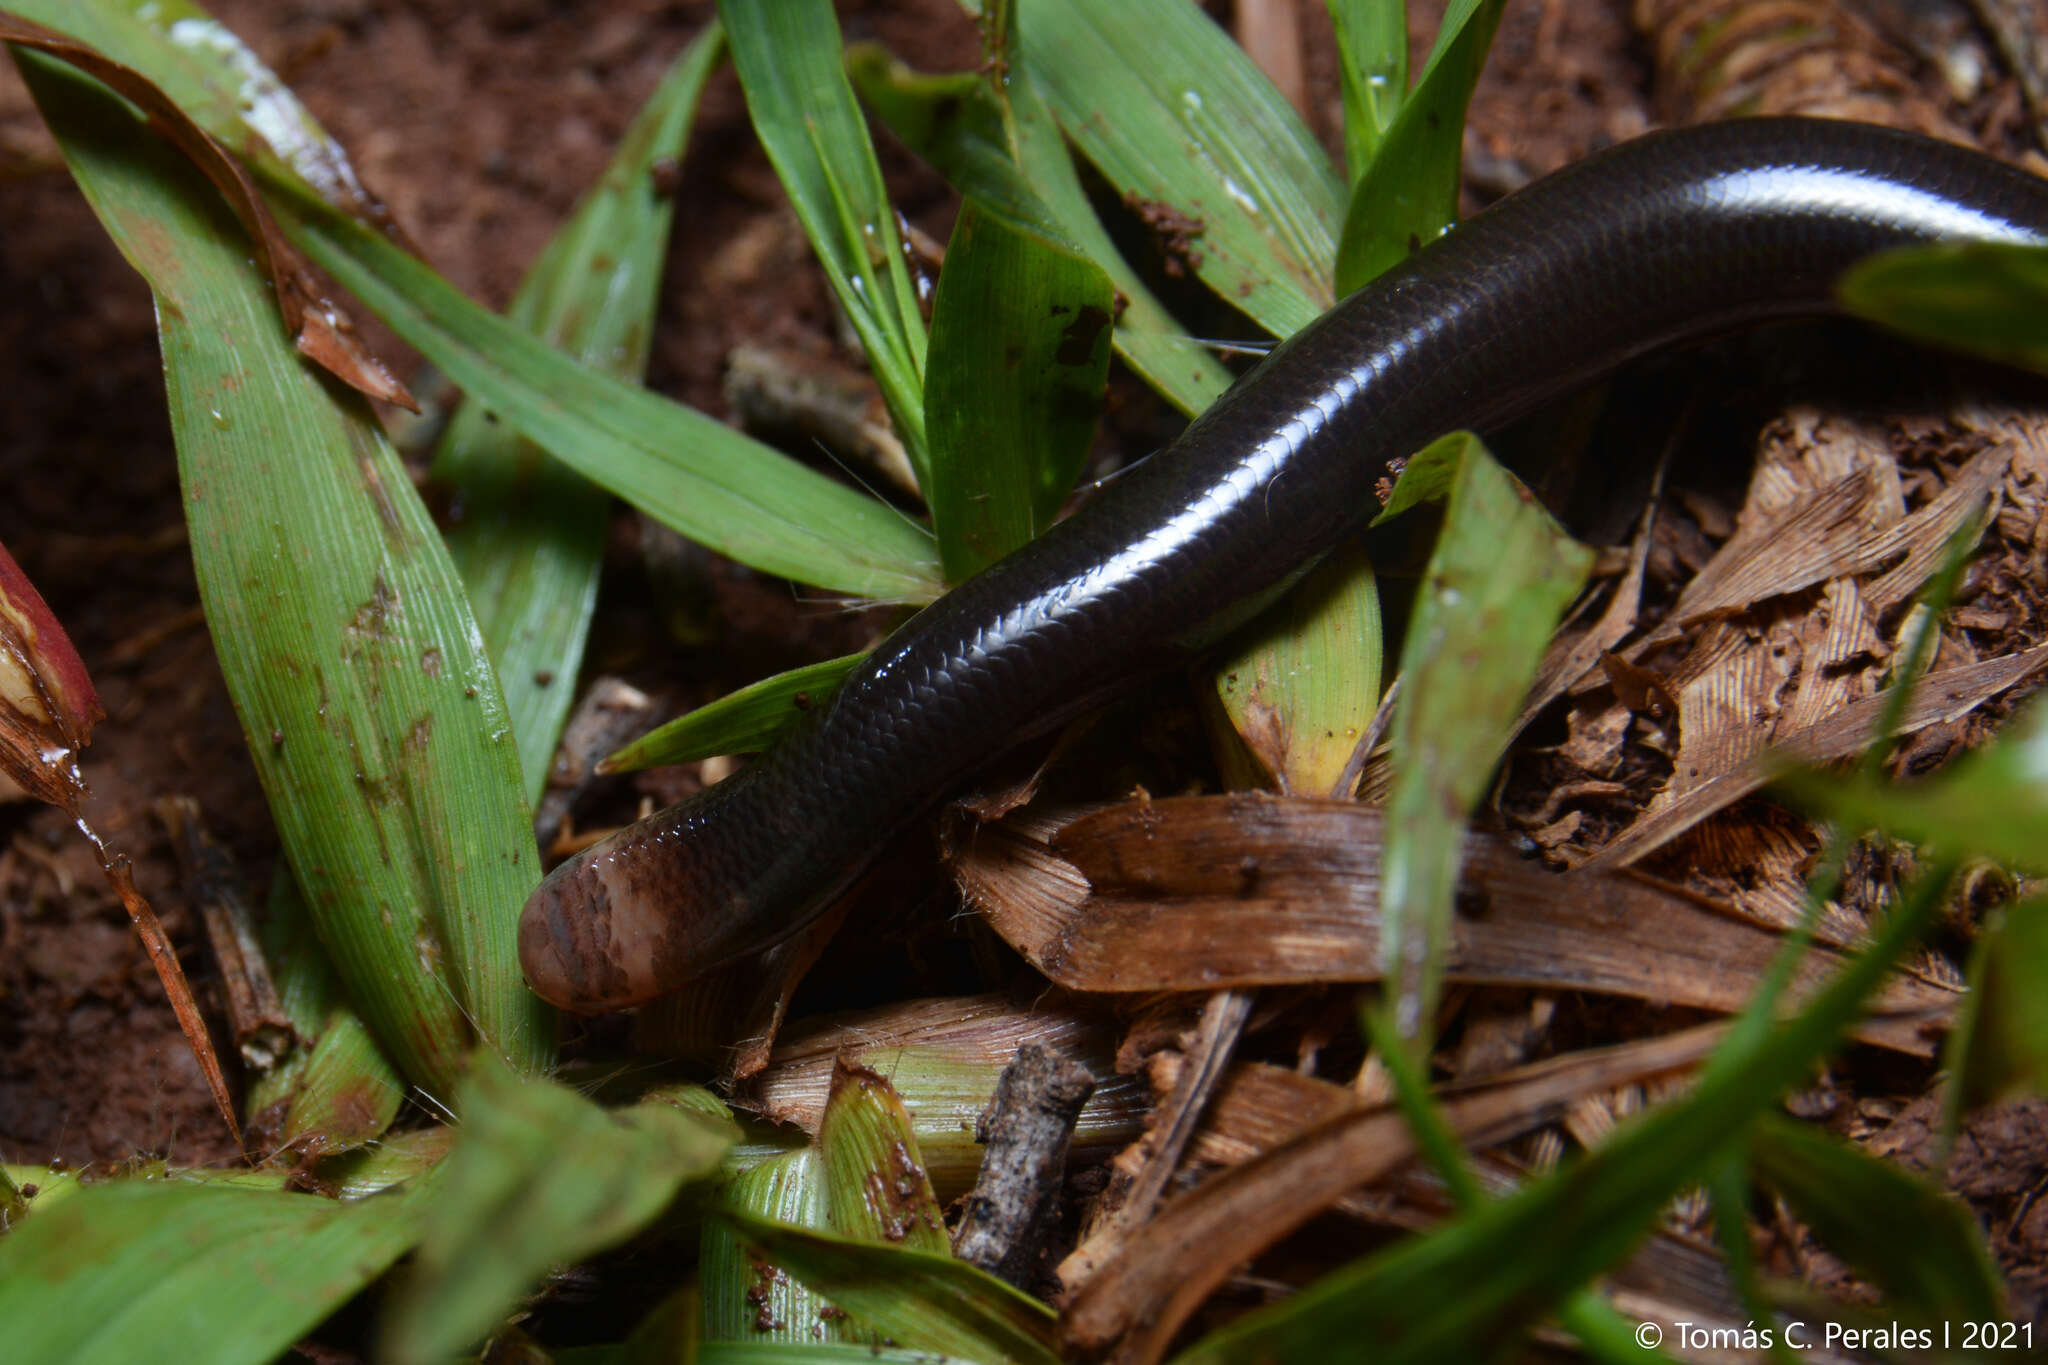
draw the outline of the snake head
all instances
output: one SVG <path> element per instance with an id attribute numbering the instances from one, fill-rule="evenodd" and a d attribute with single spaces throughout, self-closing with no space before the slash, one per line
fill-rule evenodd
<path id="1" fill-rule="evenodd" d="M 635 1007 L 666 993 L 752 947 L 737 931 L 747 920 L 744 897 L 723 889 L 727 880 L 698 865 L 702 846 L 688 837 L 686 807 L 675 807 L 628 826 L 555 868 L 529 897 L 519 923 L 519 954 L 529 986 L 544 999 L 571 1012 L 592 1013 Z"/>

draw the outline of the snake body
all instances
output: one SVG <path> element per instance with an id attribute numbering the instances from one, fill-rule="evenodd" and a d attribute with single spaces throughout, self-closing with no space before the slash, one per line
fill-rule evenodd
<path id="1" fill-rule="evenodd" d="M 1044 536 L 948 593 L 898 629 L 782 741 L 729 779 L 616 834 L 557 868 L 530 897 L 520 927 L 521 960 L 534 990 L 559 1006 L 586 1011 L 631 1006 L 799 930 L 844 890 L 882 844 L 993 756 L 1187 656 L 1283 589 L 1377 511 L 1375 491 L 1394 463 L 1454 428 L 1494 429 L 1643 352 L 1768 320 L 1832 312 L 1832 284 L 1849 265 L 1882 248 L 1944 240 L 2048 241 L 2048 185 L 1981 153 L 1878 127 L 1816 120 L 1757 119 L 1647 135 L 1550 175 L 1448 232 L 1287 340 L 1159 454 L 1137 466 Z"/>

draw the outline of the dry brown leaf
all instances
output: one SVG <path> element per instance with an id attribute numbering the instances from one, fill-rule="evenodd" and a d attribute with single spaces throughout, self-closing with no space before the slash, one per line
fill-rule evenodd
<path id="1" fill-rule="evenodd" d="M 988 828 L 949 854 L 961 886 L 1001 935 L 1051 978 L 1076 990 L 1126 992 L 1377 979 L 1381 815 L 1358 803 L 1238 795 L 1121 804 L 1071 818 L 1028 816 Z M 1476 833 L 1469 840 L 1446 978 L 1453 982 L 1596 991 L 1721 1011 L 1739 1009 L 1778 947 L 1779 935 L 1687 892 L 1634 874 L 1555 873 Z M 1880 994 L 1859 1038 L 1924 1057 L 1932 1050 L 1927 1028 L 1945 1019 L 1956 995 L 1935 985 L 1900 976 Z M 1809 990 L 1833 970 L 1834 954 L 1815 952 L 1800 983 Z"/>
<path id="2" fill-rule="evenodd" d="M 1679 796 L 1660 795 L 1637 821 L 1585 861 L 1581 869 L 1624 867 L 1764 785 L 1768 775 L 1760 765 L 1746 758 L 1720 771 L 1703 771 Z M 1921 680 L 1894 733 L 1906 735 L 1932 724 L 1958 719 L 1985 701 L 2048 667 L 2048 645 L 2017 654 L 1943 670 Z M 1825 763 L 1848 758 L 1864 749 L 1889 700 L 1889 690 L 1850 702 L 1806 730 L 1773 736 L 1776 752 L 1802 762 Z"/>

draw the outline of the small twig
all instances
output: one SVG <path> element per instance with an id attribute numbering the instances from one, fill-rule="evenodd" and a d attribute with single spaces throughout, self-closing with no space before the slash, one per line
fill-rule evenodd
<path id="1" fill-rule="evenodd" d="M 1146 1222 L 1169 1182 L 1248 1021 L 1255 995 L 1249 990 L 1223 990 L 1211 995 L 1203 1011 L 1196 1043 L 1187 1055 L 1187 1064 L 1170 1096 L 1158 1109 L 1153 1128 L 1144 1143 L 1144 1165 L 1115 1208 L 1060 1265 L 1058 1275 L 1067 1293 L 1072 1294 L 1120 1251 L 1124 1243 Z"/>
<path id="2" fill-rule="evenodd" d="M 247 887 L 227 851 L 216 842 L 205 827 L 196 800 L 176 795 L 157 802 L 157 814 L 169 833 L 186 893 L 200 912 L 220 972 L 233 1036 L 242 1060 L 256 1072 L 274 1067 L 292 1045 L 294 1033 L 271 978 L 258 938 Z"/>
<path id="3" fill-rule="evenodd" d="M 1068 1151 L 1079 1113 L 1097 1083 L 1086 1067 L 1039 1044 L 1026 1044 L 1001 1076 L 991 1105 L 978 1126 L 977 1137 L 987 1148 L 953 1246 L 955 1256 L 1029 1291 L 1056 1215 Z"/>

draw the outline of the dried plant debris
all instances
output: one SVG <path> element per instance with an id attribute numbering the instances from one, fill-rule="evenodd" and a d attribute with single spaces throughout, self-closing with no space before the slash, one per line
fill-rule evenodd
<path id="1" fill-rule="evenodd" d="M 974 1130 L 1000 1075 L 1025 1045 L 1034 1044 L 1079 1063 L 1100 1080 L 1078 1115 L 1073 1150 L 1083 1159 L 1098 1159 L 1136 1137 L 1149 1104 L 1141 1080 L 1116 1074 L 1108 1030 L 1100 1013 L 1052 994 L 1023 1005 L 1002 996 L 930 999 L 806 1021 L 786 1031 L 765 1066 L 734 1098 L 735 1107 L 815 1133 L 823 1117 L 834 1068 L 843 1056 L 886 1076 L 914 1111 L 927 1172 L 942 1200 L 971 1189 L 982 1157 Z"/>
<path id="2" fill-rule="evenodd" d="M 1057 1218 L 1069 1151 L 1080 1110 L 1094 1090 L 1096 1077 L 1082 1064 L 1035 1043 L 1025 1045 L 1001 1076 L 988 1110 L 976 1129 L 976 1138 L 986 1149 L 973 1191 L 968 1197 L 951 1246 L 955 1255 L 1029 1291 L 1038 1288 L 1040 1263 Z"/>
<path id="3" fill-rule="evenodd" d="M 1129 992 L 1378 979 L 1381 815 L 1361 804 L 1237 795 L 1138 802 L 1078 814 L 1017 816 L 953 847 L 953 866 L 964 890 L 1001 935 L 1050 978 L 1075 990 Z M 1491 837 L 1475 833 L 1468 842 L 1448 981 L 1592 991 L 1725 1012 L 1740 1008 L 1779 945 L 1778 931 L 1680 888 L 1632 873 L 1580 871 L 1562 877 Z M 1858 1036 L 1891 1049 L 1924 1056 L 1959 995 L 1952 984 L 1901 975 L 1882 992 Z M 1839 955 L 1819 950 L 1809 960 L 1801 979 L 1809 986 L 1833 971 Z"/>
<path id="4" fill-rule="evenodd" d="M 1767 5 L 1738 0 L 1636 0 L 1632 17 L 1653 52 L 1661 104 L 1666 118 L 1705 121 L 1755 114 L 1799 114 L 1890 123 L 1954 141 L 1973 142 L 1944 113 L 1937 81 L 1935 93 L 1924 92 L 1915 60 L 1838 0 L 1777 0 Z"/>
<path id="5" fill-rule="evenodd" d="M 1123 1338 L 1124 1358 L 1157 1360 L 1195 1308 L 1228 1278 L 1236 1264 L 1258 1254 L 1359 1186 L 1380 1178 L 1414 1154 L 1412 1135 L 1396 1107 L 1382 1106 L 1342 1110 L 1198 1186 L 1169 1204 L 1122 1247 L 1119 1255 L 1083 1283 L 1070 1282 L 1060 1330 L 1070 1349 L 1096 1352 Z M 1571 1102 L 1588 1093 L 1689 1068 L 1707 1056 L 1721 1031 L 1712 1027 L 1545 1062 L 1467 1089 L 1452 1088 L 1441 1095 L 1446 1121 L 1473 1146 L 1499 1142 L 1556 1119 Z"/>
<path id="6" fill-rule="evenodd" d="M 1567 739 L 1529 761 L 1518 790 L 1544 793 L 1535 804 L 1509 796 L 1503 813 L 1561 865 L 1617 866 L 1643 858 L 1735 804 L 1763 784 L 1758 759 L 1772 748 L 1817 763 L 1850 757 L 1869 742 L 1900 647 L 1918 620 L 1908 608 L 1957 533 L 1985 527 L 1993 537 L 1963 595 L 1979 601 L 1987 584 L 2012 589 L 2005 614 L 1989 606 L 1953 624 L 1932 672 L 1916 689 L 1900 729 L 1908 735 L 1955 724 L 1986 700 L 2028 679 L 2043 665 L 2033 592 L 2017 582 L 2039 523 L 2013 511 L 2036 512 L 2046 443 L 2038 424 L 2013 412 L 1971 405 L 1951 413 L 1951 426 L 1883 426 L 1796 409 L 1771 426 L 1743 509 L 1726 519 L 1702 500 L 1660 521 L 1667 563 L 1688 566 L 1708 531 L 1728 531 L 1725 543 L 1701 562 L 1668 617 L 1604 660 L 1602 669 L 1568 681 Z M 1751 863 L 1731 867 L 1751 889 L 1765 888 L 1757 904 L 1797 902 L 1806 866 L 1791 859 L 1764 875 Z M 2013 626 L 1996 640 L 1982 626 Z"/>

